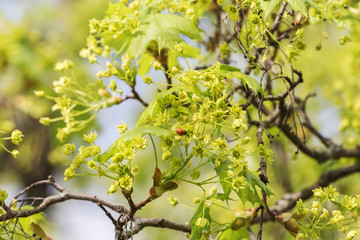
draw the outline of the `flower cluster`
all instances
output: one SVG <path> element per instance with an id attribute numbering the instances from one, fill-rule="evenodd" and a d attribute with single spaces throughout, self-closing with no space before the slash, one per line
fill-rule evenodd
<path id="1" fill-rule="evenodd" d="M 91 144 L 88 146 L 80 146 L 78 149 L 78 153 L 75 153 L 76 148 L 74 144 L 65 144 L 62 149 L 65 154 L 68 155 L 74 154 L 75 155 L 71 164 L 65 171 L 65 180 L 67 181 L 73 178 L 77 175 L 96 175 L 100 177 L 103 176 L 115 180 L 110 186 L 108 190 L 108 194 L 115 193 L 119 188 L 126 192 L 131 192 L 134 177 L 138 172 L 138 165 L 133 166 L 132 161 L 137 151 L 144 150 L 147 146 L 147 142 L 145 138 L 139 136 L 127 141 L 120 139 L 118 140 L 117 145 L 111 156 L 104 160 L 101 155 L 101 150 L 99 146 L 96 146 L 94 142 L 97 138 L 97 132 L 92 132 L 83 136 L 83 140 Z M 127 128 L 125 122 L 118 127 L 123 130 L 124 134 Z M 82 171 L 82 173 L 77 173 L 76 171 Z"/>
<path id="2" fill-rule="evenodd" d="M 11 140 L 11 142 L 15 145 L 19 145 L 20 142 L 22 142 L 24 136 L 20 130 L 16 129 L 14 130 L 13 130 L 10 137 L 0 137 L 0 146 L 6 151 L 11 154 L 13 158 L 17 158 L 20 154 L 21 153 L 17 150 L 16 149 L 11 151 L 12 150 L 7 149 L 1 142 L 3 140 Z M 0 131 L 0 134 L 6 134 L 6 132 Z"/>
<path id="3" fill-rule="evenodd" d="M 323 188 L 320 187 L 313 190 L 314 202 L 313 200 L 311 208 L 306 208 L 301 200 L 298 201 L 296 206 L 297 210 L 297 214 L 300 218 L 299 224 L 301 232 L 297 234 L 297 239 L 314 239 L 319 237 L 320 231 L 329 230 L 336 230 L 342 233 L 346 234 L 346 239 L 353 239 L 357 233 L 353 228 L 353 224 L 359 220 L 360 204 L 360 195 L 351 196 L 345 195 L 341 195 L 331 184 L 329 187 Z"/>
<path id="4" fill-rule="evenodd" d="M 57 133 L 56 137 L 61 141 L 65 141 L 68 136 L 73 132 L 77 132 L 81 130 L 93 120 L 98 112 L 103 108 L 109 107 L 122 101 L 117 95 L 111 94 L 105 89 L 106 87 L 102 81 L 97 80 L 93 83 L 88 84 L 84 87 L 80 82 L 78 82 L 74 76 L 63 75 L 57 80 L 53 82 L 53 88 L 56 95 L 54 96 L 45 94 L 45 91 L 37 90 L 34 92 L 37 97 L 44 97 L 53 101 L 52 111 L 60 111 L 61 117 L 54 118 L 46 117 L 41 117 L 39 122 L 45 125 L 55 122 L 61 121 L 65 124 L 57 129 Z M 55 70 L 63 72 L 72 67 L 73 63 L 67 59 L 62 62 L 58 62 L 55 66 Z"/>

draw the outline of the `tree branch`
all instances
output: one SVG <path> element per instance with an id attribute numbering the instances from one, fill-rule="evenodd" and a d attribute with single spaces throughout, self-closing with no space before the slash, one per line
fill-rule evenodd
<path id="1" fill-rule="evenodd" d="M 57 184 L 51 175 L 47 180 L 42 180 L 34 183 L 27 187 L 14 197 L 15 201 L 11 204 L 13 205 L 17 202 L 23 202 L 28 200 L 37 201 L 42 201 L 39 205 L 27 210 L 12 210 L 11 207 L 6 209 L 6 213 L 0 216 L 0 221 L 4 221 L 15 218 L 26 217 L 42 212 L 51 205 L 73 199 L 74 200 L 79 200 L 88 201 L 105 206 L 119 213 L 124 214 L 128 214 L 129 211 L 121 205 L 106 200 L 93 195 L 78 193 L 71 192 L 66 190 L 58 184 Z M 17 200 L 20 196 L 34 187 L 43 184 L 51 185 L 61 193 L 56 195 L 52 195 L 44 198 L 40 198 L 32 199 L 32 198 Z"/>
<path id="2" fill-rule="evenodd" d="M 123 232 L 122 237 L 122 239 L 126 239 L 130 238 L 134 235 L 141 231 L 143 228 L 147 227 L 166 228 L 178 231 L 186 232 L 190 232 L 190 228 L 189 228 L 188 224 L 180 223 L 173 222 L 163 218 L 155 219 L 157 218 L 136 218 L 135 222 L 135 226 L 130 230 L 132 231 L 127 231 Z"/>
<path id="3" fill-rule="evenodd" d="M 295 206 L 297 201 L 301 199 L 306 200 L 313 196 L 313 190 L 319 187 L 326 187 L 331 183 L 339 179 L 347 176 L 354 173 L 360 172 L 360 163 L 358 163 L 353 165 L 326 172 L 321 175 L 316 183 L 299 191 L 295 193 L 285 193 L 282 197 L 275 205 L 270 207 L 273 211 L 280 213 L 286 212 L 291 210 Z M 264 221 L 268 221 L 274 218 L 268 214 L 264 217 Z M 259 219 L 257 219 L 253 222 L 259 222 Z"/>

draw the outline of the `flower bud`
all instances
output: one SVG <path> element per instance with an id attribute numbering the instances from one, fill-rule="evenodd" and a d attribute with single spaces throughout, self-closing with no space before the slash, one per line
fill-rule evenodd
<path id="1" fill-rule="evenodd" d="M 5 190 L 1 190 L 0 188 L 0 202 L 1 202 L 5 201 L 8 196 L 8 194 Z"/>
<path id="2" fill-rule="evenodd" d="M 11 134 L 11 138 L 12 142 L 16 145 L 20 145 L 18 144 L 22 141 L 22 137 L 24 137 L 21 131 L 17 129 L 15 129 Z"/>
<path id="3" fill-rule="evenodd" d="M 195 225 L 200 226 L 202 228 L 207 227 L 205 226 L 209 225 L 209 221 L 205 218 L 198 218 L 195 223 Z"/>
<path id="4" fill-rule="evenodd" d="M 169 197 L 171 198 L 168 198 L 170 205 L 174 207 L 178 204 L 178 198 L 174 197 Z"/>
<path id="5" fill-rule="evenodd" d="M 48 125 L 50 125 L 50 118 L 48 117 L 41 117 L 39 121 L 40 123 L 47 126 Z"/>
<path id="6" fill-rule="evenodd" d="M 67 143 L 69 144 L 65 144 L 62 148 L 62 150 L 65 155 L 69 155 L 73 153 L 75 151 L 76 147 L 74 144 Z"/>
<path id="7" fill-rule="evenodd" d="M 11 154 L 13 158 L 17 158 L 20 154 L 21 153 L 17 150 L 13 150 L 11 153 Z"/>
<path id="8" fill-rule="evenodd" d="M 100 88 L 98 90 L 98 94 L 102 97 L 106 99 L 106 98 L 110 98 L 112 96 L 106 89 Z"/>
<path id="9" fill-rule="evenodd" d="M 209 193 L 211 196 L 215 196 L 217 194 L 217 190 L 216 186 L 212 186 L 212 188 L 211 188 Z"/>
<path id="10" fill-rule="evenodd" d="M 44 97 L 45 93 L 43 90 L 34 90 L 34 92 L 35 96 L 40 98 Z"/>

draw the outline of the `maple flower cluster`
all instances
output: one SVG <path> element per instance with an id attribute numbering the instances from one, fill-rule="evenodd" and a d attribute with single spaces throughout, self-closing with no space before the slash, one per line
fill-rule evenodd
<path id="1" fill-rule="evenodd" d="M 336 230 L 342 233 L 346 234 L 346 239 L 349 240 L 354 238 L 358 231 L 354 230 L 353 231 L 354 225 L 359 219 L 360 205 L 360 195 L 350 196 L 346 195 L 342 195 L 331 185 L 325 188 L 320 187 L 313 190 L 313 195 L 315 199 L 312 203 L 312 208 L 306 208 L 301 200 L 298 201 L 296 206 L 297 210 L 297 215 L 302 218 L 299 222 L 301 231 L 296 236 L 297 239 L 309 239 L 318 238 L 320 234 L 320 231 L 327 230 Z M 338 209 L 334 209 L 335 205 Z M 331 208 L 335 210 L 330 210 Z"/>
<path id="2" fill-rule="evenodd" d="M 19 145 L 22 141 L 24 136 L 20 130 L 16 129 L 12 131 L 11 136 L 7 137 L 0 137 L 0 144 L 1 148 L 2 148 L 7 152 L 11 154 L 13 158 L 17 158 L 20 154 L 20 153 L 17 149 L 13 150 L 12 151 L 8 149 L 1 143 L 3 139 L 4 140 L 11 140 L 11 142 L 15 145 Z M 6 134 L 6 132 L 0 131 L 0 134 Z"/>

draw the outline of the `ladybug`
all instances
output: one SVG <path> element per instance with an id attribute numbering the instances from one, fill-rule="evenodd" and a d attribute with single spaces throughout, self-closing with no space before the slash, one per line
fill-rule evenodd
<path id="1" fill-rule="evenodd" d="M 185 135 L 187 133 L 186 130 L 180 128 L 176 130 L 176 134 L 180 135 L 181 136 Z"/>

